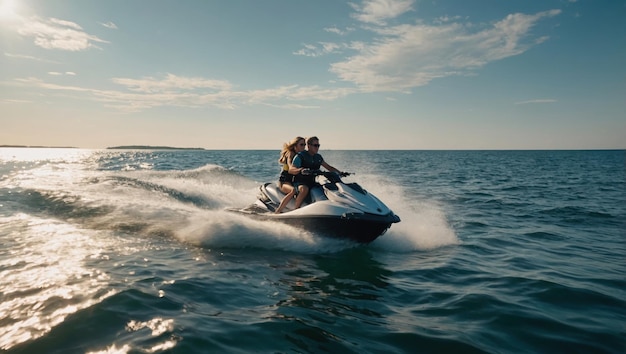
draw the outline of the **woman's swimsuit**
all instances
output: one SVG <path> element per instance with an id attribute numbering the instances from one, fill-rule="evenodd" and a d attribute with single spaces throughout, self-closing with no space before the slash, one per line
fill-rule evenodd
<path id="1" fill-rule="evenodd" d="M 284 183 L 293 183 L 293 178 L 294 176 L 288 173 L 289 167 L 290 166 L 286 163 L 284 163 L 283 166 L 283 168 L 280 174 L 279 178 L 279 182 Z"/>
<path id="2" fill-rule="evenodd" d="M 294 176 L 288 173 L 290 167 L 288 163 L 286 162 L 282 164 L 282 169 L 279 178 L 279 182 L 282 183 L 288 183 L 293 184 L 294 180 Z M 295 153 L 291 152 L 286 156 L 286 160 L 287 159 Z"/>

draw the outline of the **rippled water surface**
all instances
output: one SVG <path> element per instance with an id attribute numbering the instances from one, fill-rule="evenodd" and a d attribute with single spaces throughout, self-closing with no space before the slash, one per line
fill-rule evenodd
<path id="1" fill-rule="evenodd" d="M 369 246 L 330 239 L 281 224 L 257 221 L 224 210 L 253 203 L 259 183 L 278 178 L 277 151 L 159 151 L 1 148 L 0 153 L 0 321 L 0 349 L 9 353 L 190 353 L 194 352 L 399 353 L 516 353 L 520 352 L 625 353 L 626 323 L 626 182 L 625 151 L 320 151 L 331 165 L 355 173 L 345 181 L 356 182 L 388 204 L 402 220 Z"/>

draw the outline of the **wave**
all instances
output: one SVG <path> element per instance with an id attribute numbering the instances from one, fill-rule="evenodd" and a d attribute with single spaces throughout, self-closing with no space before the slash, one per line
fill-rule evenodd
<path id="1" fill-rule="evenodd" d="M 0 309 L 0 349 L 7 349 L 18 343 L 45 335 L 53 327 L 64 321 L 66 317 L 76 311 L 90 306 L 111 295 L 107 289 L 110 279 L 106 273 L 91 268 L 85 264 L 85 259 L 99 257 L 101 250 L 109 247 L 109 242 L 93 233 L 51 218 L 37 218 L 21 214 L 12 217 L 0 218 L 0 233 L 10 237 L 3 238 L 4 246 L 10 247 L 10 257 L 0 257 L 0 292 L 2 296 Z"/>
<path id="2" fill-rule="evenodd" d="M 174 321 L 168 318 L 156 317 L 145 320 L 139 319 L 151 316 L 156 308 L 165 311 L 182 311 L 183 305 L 172 300 L 149 294 L 133 289 L 129 289 L 114 294 L 88 308 L 79 310 L 70 315 L 44 335 L 38 338 L 15 346 L 11 348 L 11 353 L 47 353 L 54 352 L 58 353 L 73 352 L 107 353 L 116 352 L 123 353 L 132 352 L 131 348 L 143 352 L 160 345 L 162 350 L 173 347 L 177 341 L 172 339 L 174 332 Z M 139 318 L 128 321 L 128 315 L 129 311 Z M 126 343 L 116 350 L 112 350 L 117 342 Z"/>
<path id="3" fill-rule="evenodd" d="M 588 208 L 576 206 L 560 206 L 546 209 L 541 212 L 551 216 L 564 218 L 565 219 L 577 221 L 584 221 L 588 219 L 610 219 L 615 217 L 615 216 L 607 212 L 598 211 L 594 210 L 589 210 Z"/>

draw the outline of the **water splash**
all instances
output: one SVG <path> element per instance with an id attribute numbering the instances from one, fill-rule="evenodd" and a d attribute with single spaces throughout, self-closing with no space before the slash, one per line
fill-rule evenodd
<path id="1" fill-rule="evenodd" d="M 144 235 L 172 236 L 182 241 L 209 248 L 233 247 L 278 249 L 309 253 L 338 251 L 355 245 L 315 236 L 306 231 L 279 223 L 258 221 L 223 211 L 230 207 L 240 208 L 251 204 L 256 199 L 258 183 L 236 172 L 215 164 L 208 164 L 191 170 L 146 170 L 104 171 L 74 170 L 44 166 L 25 172 L 20 176 L 14 176 L 11 181 L 16 188 L 27 188 L 34 195 L 41 195 L 44 203 L 51 207 L 42 209 L 60 212 L 52 216 L 72 220 L 87 228 L 111 230 Z M 393 225 L 387 233 L 372 244 L 375 247 L 394 252 L 410 252 L 457 244 L 459 240 L 447 222 L 443 207 L 433 202 L 408 198 L 401 186 L 384 182 L 378 175 L 358 175 L 357 182 L 370 192 L 376 195 L 402 218 L 402 222 Z M 46 184 L 41 184 L 41 174 L 46 174 Z"/>
<path id="2" fill-rule="evenodd" d="M 447 221 L 443 206 L 438 204 L 433 201 L 407 196 L 403 187 L 393 184 L 382 182 L 380 176 L 370 175 L 359 175 L 359 182 L 370 192 L 377 196 L 395 212 L 401 219 L 401 223 L 393 224 L 388 232 L 373 242 L 371 246 L 394 252 L 410 252 L 427 250 L 459 244 L 459 239 Z"/>
<path id="3" fill-rule="evenodd" d="M 188 220 L 188 226 L 176 232 L 181 240 L 207 248 L 248 248 L 271 249 L 290 251 L 302 253 L 321 253 L 336 252 L 355 245 L 348 241 L 320 237 L 304 230 L 278 222 L 255 220 L 245 216 L 226 211 L 207 211 L 196 215 Z"/>

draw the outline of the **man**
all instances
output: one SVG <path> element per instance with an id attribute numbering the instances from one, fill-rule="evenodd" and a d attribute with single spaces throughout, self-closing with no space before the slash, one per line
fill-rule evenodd
<path id="1" fill-rule="evenodd" d="M 299 152 L 294 158 L 291 166 L 289 170 L 290 174 L 295 175 L 294 181 L 298 191 L 295 203 L 295 208 L 299 208 L 308 194 L 309 190 L 315 185 L 315 175 L 308 173 L 312 170 L 318 170 L 322 166 L 332 172 L 340 172 L 339 170 L 325 162 L 322 156 L 318 153 L 320 145 L 317 137 L 314 136 L 307 139 L 307 150 Z"/>

